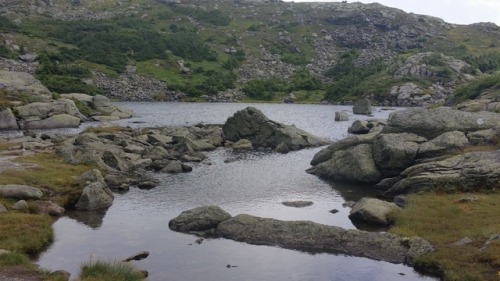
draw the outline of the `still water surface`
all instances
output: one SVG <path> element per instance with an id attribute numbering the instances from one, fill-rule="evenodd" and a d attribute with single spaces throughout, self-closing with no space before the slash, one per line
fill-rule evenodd
<path id="1" fill-rule="evenodd" d="M 54 224 L 55 240 L 49 249 L 39 257 L 38 264 L 49 269 L 63 269 L 72 273 L 73 279 L 77 276 L 81 262 L 98 259 L 123 259 L 132 254 L 144 250 L 151 251 L 151 256 L 134 264 L 150 272 L 149 281 L 182 280 L 287 280 L 434 280 L 420 275 L 410 267 L 343 255 L 315 254 L 266 246 L 255 246 L 223 239 L 207 239 L 201 244 L 194 243 L 196 237 L 168 230 L 168 221 L 184 210 L 208 204 L 219 205 L 233 215 L 243 213 L 285 220 L 306 220 L 349 228 L 356 228 L 347 217 L 349 209 L 341 206 L 346 200 L 356 200 L 370 193 L 357 187 L 328 183 L 304 172 L 313 156 L 321 148 L 315 148 L 290 153 L 285 155 L 267 152 L 251 152 L 235 154 L 229 150 L 221 149 L 208 153 L 209 159 L 194 166 L 193 172 L 179 175 L 155 174 L 161 181 L 161 185 L 151 190 L 131 189 L 128 193 L 116 194 L 114 204 L 107 211 L 91 212 L 70 212 Z M 171 103 L 149 103 L 123 102 L 117 104 L 133 109 L 137 116 L 117 123 L 133 127 L 147 127 L 190 125 L 202 122 L 209 124 L 221 124 L 236 111 L 244 108 L 250 104 Z M 352 109 L 343 106 L 315 105 L 252 104 L 272 120 L 296 126 L 316 135 L 334 140 L 347 136 L 347 127 L 353 122 L 334 122 L 334 111 Z M 298 209 L 283 206 L 281 202 L 288 200 L 309 200 L 315 202 L 312 206 Z M 386 118 L 390 112 L 376 109 L 375 118 Z M 223 163 L 228 157 L 238 157 L 238 162 Z M 351 116 L 351 121 L 357 118 L 366 118 L 362 116 Z M 333 209 L 340 210 L 335 214 L 329 213 Z M 227 268 L 228 263 L 237 267 Z"/>

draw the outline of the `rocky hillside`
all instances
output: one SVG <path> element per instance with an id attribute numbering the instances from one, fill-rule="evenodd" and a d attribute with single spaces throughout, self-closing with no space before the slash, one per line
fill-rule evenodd
<path id="1" fill-rule="evenodd" d="M 490 23 L 480 23 L 466 26 L 449 24 L 438 18 L 407 13 L 377 4 L 345 3 L 296 3 L 276 1 L 242 0 L 117 0 L 28 0 L 18 1 L 6 0 L 0 3 L 0 68 L 32 73 L 53 92 L 62 93 L 77 92 L 89 94 L 98 93 L 125 100 L 160 100 L 203 99 L 217 101 L 229 101 L 243 99 L 301 102 L 314 102 L 325 100 L 332 102 L 349 102 L 366 96 L 380 104 L 390 105 L 417 106 L 444 102 L 454 91 L 485 75 L 493 74 L 500 69 L 500 27 Z"/>

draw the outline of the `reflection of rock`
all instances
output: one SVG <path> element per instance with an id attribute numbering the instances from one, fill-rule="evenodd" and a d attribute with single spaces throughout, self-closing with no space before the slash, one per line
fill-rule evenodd
<path id="1" fill-rule="evenodd" d="M 107 209 L 99 209 L 101 210 L 85 211 L 76 210 L 68 211 L 66 212 L 66 216 L 92 228 L 93 229 L 97 229 L 102 225 L 104 216 L 106 215 Z"/>

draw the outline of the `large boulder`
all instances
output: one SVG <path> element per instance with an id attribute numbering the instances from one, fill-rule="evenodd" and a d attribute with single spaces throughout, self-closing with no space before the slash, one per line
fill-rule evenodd
<path id="1" fill-rule="evenodd" d="M 410 167 L 401 173 L 401 178 L 392 185 L 383 195 L 390 196 L 407 193 L 411 193 L 434 190 L 443 190 L 448 191 L 452 190 L 475 191 L 483 189 L 494 189 L 500 187 L 500 150 L 494 151 L 470 152 L 462 155 L 458 155 L 441 160 L 427 162 Z"/>
<path id="2" fill-rule="evenodd" d="M 205 231 L 216 228 L 220 223 L 227 220 L 231 218 L 231 215 L 219 207 L 217 206 L 202 206 L 190 210 L 184 211 L 177 217 L 169 221 L 169 228 L 176 231 L 182 232 Z"/>
<path id="3" fill-rule="evenodd" d="M 38 80 L 32 75 L 28 73 L 23 72 L 19 72 L 0 70 L 0 90 L 5 90 L 9 92 L 21 93 L 30 94 L 34 99 L 38 99 L 40 101 L 47 101 L 51 99 L 51 94 L 49 90 Z"/>
<path id="4" fill-rule="evenodd" d="M 43 196 L 43 192 L 41 191 L 37 188 L 25 185 L 9 184 L 7 185 L 0 185 L 0 197 L 12 198 L 17 199 L 39 199 Z"/>
<path id="5" fill-rule="evenodd" d="M 344 150 L 339 150 L 333 153 L 331 159 L 307 170 L 307 172 L 321 177 L 343 182 L 364 183 L 375 183 L 381 180 L 381 174 L 379 170 L 376 166 L 372 156 L 372 146 L 368 144 L 361 144 Z"/>
<path id="6" fill-rule="evenodd" d="M 279 246 L 285 248 L 302 250 L 307 251 L 332 253 L 363 257 L 395 263 L 402 263 L 413 264 L 414 258 L 419 255 L 434 250 L 430 243 L 420 238 L 405 238 L 385 232 L 371 232 L 355 230 L 348 230 L 335 226 L 330 226 L 308 221 L 284 221 L 241 214 L 224 221 L 217 226 L 217 234 L 221 237 L 251 244 Z"/>
<path id="7" fill-rule="evenodd" d="M 354 114 L 363 115 L 368 115 L 372 114 L 372 108 L 370 100 L 369 100 L 365 98 L 359 101 L 355 104 L 353 108 L 353 112 Z"/>
<path id="8" fill-rule="evenodd" d="M 0 109 L 0 130 L 18 130 L 19 128 L 18 124 L 17 123 L 16 118 L 10 108 L 5 108 L 7 109 Z"/>
<path id="9" fill-rule="evenodd" d="M 84 188 L 82 193 L 78 201 L 75 206 L 76 209 L 81 210 L 85 210 L 89 211 L 107 208 L 111 206 L 113 202 L 113 197 L 106 191 L 107 187 L 103 186 L 100 182 L 93 182 L 88 185 Z"/>
<path id="10" fill-rule="evenodd" d="M 349 218 L 354 221 L 358 221 L 366 223 L 379 225 L 386 226 L 390 224 L 390 219 L 389 221 L 388 215 L 395 210 L 400 208 L 394 203 L 389 202 L 381 200 L 374 198 L 363 198 L 357 202 L 350 211 Z"/>
<path id="11" fill-rule="evenodd" d="M 417 154 L 417 158 L 425 158 L 436 157 L 445 155 L 450 154 L 455 154 L 465 147 L 471 144 L 468 139 L 464 132 L 457 131 L 453 131 L 444 133 L 433 139 L 427 142 L 421 144 Z"/>
<path id="12" fill-rule="evenodd" d="M 286 125 L 270 120 L 258 109 L 251 107 L 236 112 L 232 117 L 228 118 L 223 127 L 223 132 L 227 141 L 236 142 L 241 139 L 246 139 L 250 140 L 254 147 L 269 147 L 274 148 L 281 143 L 285 144 L 292 150 L 296 150 L 308 147 L 312 147 L 324 145 L 330 142 L 308 133 L 291 125 Z"/>
<path id="13" fill-rule="evenodd" d="M 390 176 L 397 175 L 405 169 L 413 164 L 420 147 L 420 144 L 425 142 L 428 140 L 415 134 L 402 133 L 400 134 L 383 134 L 379 135 L 374 139 L 373 148 L 373 155 L 376 165 L 382 170 L 384 174 Z"/>
<path id="14" fill-rule="evenodd" d="M 41 129 L 64 128 L 72 128 L 80 126 L 81 119 L 67 114 L 60 114 L 58 115 L 54 115 L 45 119 L 41 120 L 37 120 L 29 121 L 23 120 L 19 122 L 21 129 Z"/>
<path id="15" fill-rule="evenodd" d="M 78 118 L 83 121 L 88 120 L 78 109 L 73 101 L 69 99 L 59 99 L 59 100 L 48 102 L 37 102 L 31 103 L 21 106 L 16 107 L 15 109 L 17 112 L 19 118 L 25 120 L 31 120 L 35 119 L 42 120 L 50 117 L 54 115 L 58 115 L 65 114 L 73 116 Z"/>
<path id="16" fill-rule="evenodd" d="M 455 131 L 459 131 L 467 133 L 491 128 L 500 125 L 500 114 L 489 112 L 466 112 L 441 107 L 436 109 L 418 108 L 392 112 L 389 116 L 387 124 L 382 133 L 413 133 L 431 139 L 436 137 L 446 132 Z"/>

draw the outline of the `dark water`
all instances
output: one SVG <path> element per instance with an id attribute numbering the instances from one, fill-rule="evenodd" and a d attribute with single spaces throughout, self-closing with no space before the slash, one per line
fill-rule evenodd
<path id="1" fill-rule="evenodd" d="M 397 280 L 433 280 L 421 276 L 406 266 L 341 255 L 313 254 L 267 246 L 255 246 L 223 239 L 206 239 L 201 245 L 194 243 L 196 237 L 168 230 L 168 221 L 184 210 L 203 205 L 216 204 L 234 215 L 242 213 L 285 220 L 309 220 L 329 225 L 335 225 L 347 228 L 355 228 L 347 217 L 349 209 L 341 206 L 347 200 L 356 200 L 370 193 L 353 186 L 338 185 L 325 182 L 305 172 L 312 157 L 320 148 L 294 152 L 284 155 L 265 152 L 254 152 L 235 154 L 228 150 L 220 149 L 209 153 L 209 160 L 195 165 L 192 173 L 178 175 L 156 174 L 162 185 L 152 190 L 133 189 L 123 194 L 116 194 L 113 206 L 106 211 L 94 212 L 71 212 L 54 224 L 55 242 L 37 261 L 44 268 L 68 270 L 76 278 L 81 262 L 98 259 L 122 259 L 138 251 L 147 250 L 152 253 L 147 259 L 134 263 L 139 267 L 149 271 L 151 281 L 175 280 Z M 134 110 L 138 116 L 118 123 L 132 127 L 145 126 L 191 125 L 201 122 L 208 123 L 223 123 L 230 115 L 249 104 L 141 103 L 119 103 Z M 298 127 L 325 138 L 336 139 L 345 137 L 350 122 L 334 122 L 334 112 L 351 108 L 320 105 L 281 105 L 259 104 L 254 106 L 260 109 L 271 119 Z M 283 206 L 281 202 L 288 200 L 309 200 L 314 202 L 313 206 L 298 209 Z M 375 117 L 385 118 L 389 111 L 376 111 Z M 228 157 L 238 157 L 238 162 L 223 163 Z M 340 210 L 335 214 L 329 213 L 333 209 Z M 227 269 L 228 264 L 238 266 Z"/>

